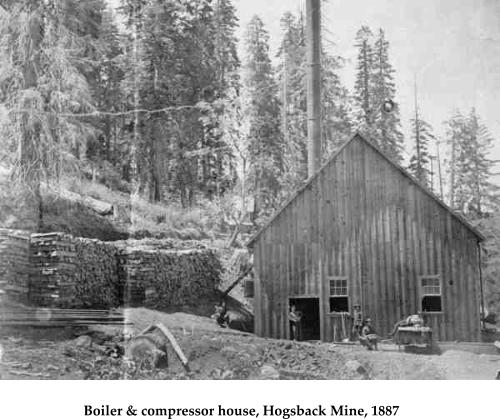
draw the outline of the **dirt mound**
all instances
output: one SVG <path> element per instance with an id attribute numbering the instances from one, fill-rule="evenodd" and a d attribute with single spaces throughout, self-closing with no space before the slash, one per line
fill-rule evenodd
<path id="1" fill-rule="evenodd" d="M 96 326 L 89 330 L 71 330 L 56 334 L 20 332 L 0 335 L 3 357 L 0 367 L 0 375 L 4 378 L 49 379 L 448 379 L 469 378 L 493 379 L 500 364 L 500 356 L 475 354 L 458 351 L 448 351 L 441 355 L 422 355 L 403 353 L 388 345 L 381 345 L 381 351 L 367 351 L 358 345 L 337 345 L 322 343 L 296 342 L 260 338 L 248 333 L 219 328 L 211 318 L 185 313 L 167 313 L 142 309 L 126 309 L 126 318 L 134 322 L 132 326 L 121 328 L 114 326 Z M 172 348 L 167 346 L 169 365 L 168 369 L 155 369 L 137 365 L 123 356 L 128 339 L 151 324 L 161 322 L 171 330 L 188 359 L 191 372 L 185 371 Z M 90 338 L 78 338 L 85 334 Z"/>

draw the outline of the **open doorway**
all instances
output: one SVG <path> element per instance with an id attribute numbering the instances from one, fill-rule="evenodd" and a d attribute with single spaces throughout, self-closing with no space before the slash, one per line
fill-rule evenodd
<path id="1" fill-rule="evenodd" d="M 320 326 L 319 303 L 319 298 L 290 298 L 289 303 L 296 306 L 296 309 L 302 313 L 302 340 L 320 340 Z"/>

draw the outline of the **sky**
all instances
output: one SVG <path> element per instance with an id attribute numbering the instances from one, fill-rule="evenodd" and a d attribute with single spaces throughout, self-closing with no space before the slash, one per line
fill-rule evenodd
<path id="1" fill-rule="evenodd" d="M 341 74 L 344 84 L 352 91 L 354 84 L 354 66 L 357 53 L 353 45 L 356 32 L 363 25 L 369 26 L 374 32 L 383 27 L 390 44 L 390 59 L 396 71 L 397 101 L 400 105 L 405 135 L 408 131 L 409 120 L 414 112 L 414 77 L 417 81 L 419 105 L 422 117 L 432 124 L 437 134 L 444 134 L 443 122 L 450 117 L 453 110 L 457 108 L 467 113 L 474 106 L 496 139 L 492 158 L 500 160 L 500 115 L 499 111 L 500 75 L 500 0 L 328 0 L 323 6 L 323 25 L 329 33 L 328 38 L 336 44 L 331 47 L 332 52 L 344 58 L 346 62 Z M 275 54 L 280 38 L 280 18 L 285 11 L 305 10 L 305 0 L 234 0 L 240 20 L 241 32 L 253 15 L 258 14 L 263 20 L 270 34 L 272 53 Z"/>

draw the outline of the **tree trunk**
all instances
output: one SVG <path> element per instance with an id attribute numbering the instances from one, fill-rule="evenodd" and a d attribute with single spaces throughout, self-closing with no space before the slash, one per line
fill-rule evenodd
<path id="1" fill-rule="evenodd" d="M 40 142 L 40 129 L 39 122 L 34 123 L 30 114 L 26 113 L 23 117 L 22 135 L 19 150 L 20 179 L 28 185 L 36 201 L 34 204 L 37 209 L 37 228 L 39 232 L 43 225 L 43 207 L 41 191 L 42 161 L 42 156 L 38 155 L 37 148 Z M 40 70 L 40 48 L 43 36 L 42 29 L 42 22 L 36 9 L 36 5 L 29 5 L 27 13 L 29 13 L 28 29 L 29 35 L 25 45 L 25 59 L 23 71 L 24 85 L 24 89 L 33 89 L 37 87 L 38 83 L 38 74 Z M 32 105 L 27 99 L 24 107 L 29 110 Z"/>

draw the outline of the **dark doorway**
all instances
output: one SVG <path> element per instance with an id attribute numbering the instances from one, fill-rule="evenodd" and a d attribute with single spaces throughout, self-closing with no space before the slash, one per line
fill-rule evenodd
<path id="1" fill-rule="evenodd" d="M 290 306 L 295 305 L 297 310 L 302 313 L 302 340 L 320 340 L 320 327 L 319 304 L 319 298 L 290 298 Z"/>

